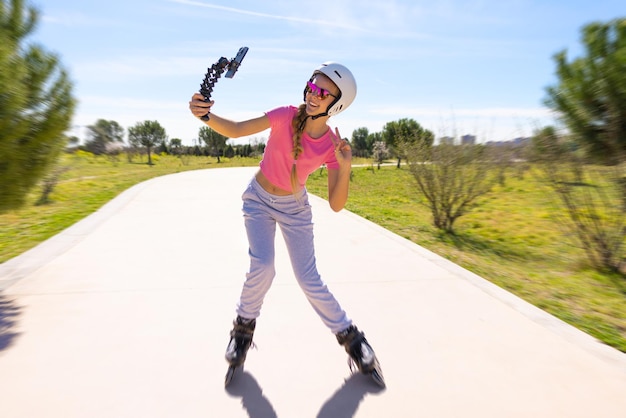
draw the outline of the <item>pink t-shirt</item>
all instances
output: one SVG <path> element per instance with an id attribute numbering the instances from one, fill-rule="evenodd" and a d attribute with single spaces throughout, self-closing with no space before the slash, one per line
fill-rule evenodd
<path id="1" fill-rule="evenodd" d="M 288 191 L 292 190 L 291 181 L 291 172 L 294 161 L 293 156 L 293 134 L 292 121 L 298 110 L 295 106 L 284 106 L 265 112 L 270 121 L 271 129 L 268 141 L 265 148 L 263 158 L 260 164 L 260 169 L 268 180 L 277 187 Z M 305 186 L 308 176 L 324 163 L 330 169 L 338 169 L 339 165 L 335 156 L 332 130 L 330 128 L 322 137 L 314 139 L 305 133 L 302 134 L 301 142 L 303 150 L 296 162 L 299 183 L 301 188 Z"/>

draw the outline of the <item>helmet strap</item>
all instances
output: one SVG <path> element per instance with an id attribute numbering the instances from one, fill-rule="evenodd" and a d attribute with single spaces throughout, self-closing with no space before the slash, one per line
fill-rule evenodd
<path id="1" fill-rule="evenodd" d="M 327 107 L 326 111 L 320 114 L 312 116 L 310 117 L 314 120 L 320 117 L 328 116 L 328 111 L 339 101 L 342 96 L 341 90 L 338 95 Z"/>
<path id="2" fill-rule="evenodd" d="M 334 98 L 334 100 L 330 103 L 325 112 L 322 113 L 317 115 L 312 116 L 308 116 L 313 120 L 315 120 L 321 117 L 328 116 L 328 110 L 332 108 L 340 99 L 342 97 L 342 93 L 340 89 L 338 96 Z M 316 70 L 313 74 L 309 80 L 309 82 L 313 82 L 314 79 L 317 74 L 324 74 Z M 306 86 L 303 93 L 303 100 L 306 101 L 306 96 L 307 90 Z"/>
<path id="3" fill-rule="evenodd" d="M 312 116 L 306 115 L 304 119 L 301 121 L 299 126 L 298 129 L 299 132 L 302 132 L 306 123 L 306 120 Z M 315 119 L 314 117 L 313 119 Z"/>

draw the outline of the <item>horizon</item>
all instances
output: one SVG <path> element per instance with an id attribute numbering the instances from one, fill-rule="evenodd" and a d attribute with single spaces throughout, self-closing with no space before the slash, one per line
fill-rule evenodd
<path id="1" fill-rule="evenodd" d="M 164 127 L 170 139 L 179 138 L 190 146 L 203 124 L 191 115 L 186 104 L 199 86 L 207 69 L 221 57 L 232 58 L 243 45 L 250 49 L 233 79 L 221 79 L 213 91 L 214 113 L 236 120 L 258 116 L 274 107 L 300 104 L 304 84 L 314 69 L 326 60 L 344 63 L 355 75 L 359 92 L 351 108 L 329 119 L 329 126 L 337 126 L 342 136 L 351 138 L 353 130 L 364 127 L 371 133 L 380 132 L 386 123 L 410 117 L 437 137 L 475 135 L 478 142 L 504 141 L 531 136 L 535 129 L 559 123 L 543 102 L 546 86 L 557 84 L 553 55 L 566 49 L 569 62 L 583 53 L 581 30 L 588 22 L 618 19 L 624 8 L 622 2 L 602 0 L 589 4 L 581 0 L 544 2 L 523 0 L 502 3 L 491 0 L 467 3 L 455 0 L 431 4 L 424 1 L 390 0 L 383 3 L 369 0 L 337 2 L 322 0 L 312 6 L 281 0 L 262 2 L 241 1 L 147 0 L 105 2 L 57 0 L 52 4 L 37 5 L 42 16 L 32 38 L 58 57 L 74 82 L 74 94 L 79 102 L 68 134 L 84 140 L 87 127 L 100 119 L 117 121 L 125 129 L 147 120 L 156 120 Z M 267 132 L 231 141 L 241 143 L 268 136 Z"/>

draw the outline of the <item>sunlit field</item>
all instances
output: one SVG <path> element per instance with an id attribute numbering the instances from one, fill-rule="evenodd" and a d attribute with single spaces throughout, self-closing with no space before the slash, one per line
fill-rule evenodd
<path id="1" fill-rule="evenodd" d="M 588 267 L 584 254 L 565 233 L 555 216 L 557 210 L 547 190 L 530 174 L 510 173 L 505 183 L 483 198 L 476 210 L 456 221 L 456 235 L 442 234 L 432 226 L 430 214 L 417 195 L 414 181 L 407 169 L 384 165 L 379 171 L 363 159 L 364 166 L 355 166 L 347 209 L 458 264 L 618 349 L 626 353 L 626 279 L 617 275 L 599 273 Z M 138 159 L 131 163 L 123 155 L 116 159 L 83 154 L 64 155 L 62 166 L 67 167 L 50 197 L 50 204 L 35 206 L 41 190 L 33 190 L 26 208 L 0 216 L 0 262 L 4 262 L 63 230 L 93 212 L 130 186 L 154 177 L 188 170 L 257 165 L 259 160 L 238 158 L 217 160 L 209 157 L 192 157 L 156 156 L 152 167 Z M 326 174 L 323 169 L 311 175 L 308 186 L 310 193 L 326 198 Z"/>
<path id="2" fill-rule="evenodd" d="M 430 213 L 416 193 L 417 188 L 408 169 L 384 166 L 379 170 L 363 167 L 354 168 L 350 197 L 347 209 L 454 262 L 622 351 L 626 351 L 626 279 L 616 274 L 602 274 L 590 268 L 583 252 L 566 233 L 556 216 L 557 208 L 548 192 L 533 175 L 527 173 L 521 178 L 515 173 L 510 173 L 504 186 L 499 186 L 489 195 L 483 198 L 476 210 L 458 220 L 455 226 L 456 235 L 443 234 L 433 227 Z M 326 178 L 324 172 L 310 177 L 308 189 L 313 193 L 325 196 Z"/>

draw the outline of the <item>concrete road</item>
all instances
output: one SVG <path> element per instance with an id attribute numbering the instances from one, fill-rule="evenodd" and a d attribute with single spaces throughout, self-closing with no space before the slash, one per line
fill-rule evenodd
<path id="1" fill-rule="evenodd" d="M 330 288 L 376 349 L 388 386 L 383 391 L 362 375 L 350 375 L 346 354 L 311 309 L 294 280 L 280 234 L 277 240 L 278 274 L 264 306 L 255 337 L 257 348 L 249 353 L 245 368 L 227 390 L 222 385 L 227 366 L 223 356 L 248 261 L 240 195 L 255 169 L 241 168 L 186 172 L 154 179 L 133 187 L 88 218 L 32 250 L 0 266 L 0 415 L 4 418 L 220 417 L 285 418 L 400 417 L 626 417 L 626 356 L 442 258 L 347 211 L 333 213 L 324 200 L 313 198 L 318 267 Z"/>

